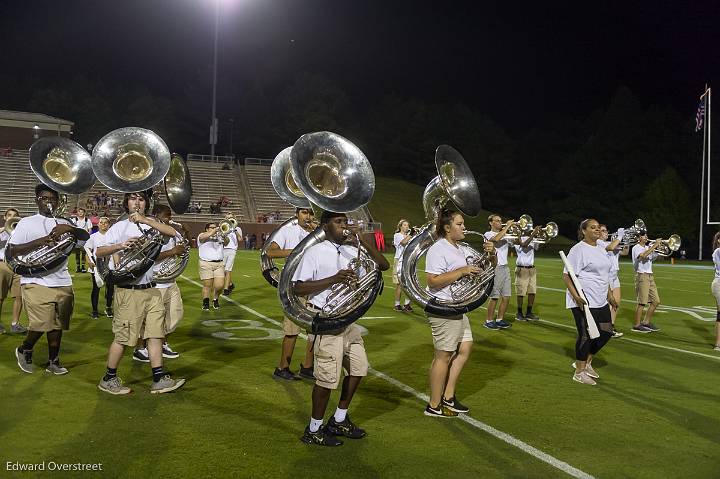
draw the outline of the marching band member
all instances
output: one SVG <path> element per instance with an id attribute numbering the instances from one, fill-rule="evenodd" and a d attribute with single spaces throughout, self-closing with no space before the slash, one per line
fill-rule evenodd
<path id="1" fill-rule="evenodd" d="M 347 411 L 362 378 L 367 375 L 368 365 L 367 358 L 359 327 L 353 323 L 341 330 L 318 335 L 315 340 L 315 383 L 312 394 L 312 413 L 310 421 L 301 438 L 302 442 L 327 446 L 337 446 L 344 443 L 334 436 L 340 435 L 354 439 L 364 437 L 367 433 L 351 421 Z M 355 272 L 347 267 L 351 260 L 357 257 L 357 247 L 345 243 L 344 230 L 348 229 L 347 215 L 326 211 L 321 215 L 321 223 L 326 233 L 326 240 L 307 249 L 292 279 L 295 283 L 293 292 L 297 296 L 308 296 L 308 306 L 318 310 L 324 307 L 332 285 L 357 279 Z M 338 388 L 343 368 L 347 373 L 343 380 L 339 402 L 334 416 L 323 426 L 323 420 L 332 390 Z M 362 243 L 382 272 L 390 268 L 384 256 L 360 236 Z"/>
<path id="2" fill-rule="evenodd" d="M 72 286 L 72 280 L 67 267 L 67 258 L 57 268 L 32 275 L 21 276 L 21 290 L 29 321 L 29 326 L 25 340 L 15 351 L 18 365 L 23 372 L 33 373 L 32 355 L 34 346 L 43 334 L 47 335 L 49 360 L 46 368 L 47 372 L 57 375 L 64 375 L 69 371 L 60 364 L 59 355 L 63 330 L 68 330 L 74 306 L 74 294 Z M 17 225 L 9 241 L 15 256 L 22 256 L 46 244 L 53 242 L 65 233 L 78 234 L 71 223 L 63 218 L 53 218 L 53 212 L 57 210 L 59 199 L 58 192 L 43 184 L 38 184 L 35 189 L 35 201 L 38 208 L 38 214 L 20 220 Z M 78 239 L 85 240 L 88 236 L 82 235 Z"/>
<path id="3" fill-rule="evenodd" d="M 110 394 L 119 395 L 131 393 L 131 389 L 123 385 L 117 374 L 117 369 L 126 346 L 135 347 L 139 339 L 146 339 L 153 379 L 150 392 L 154 394 L 169 392 L 179 388 L 185 383 L 185 379 L 175 379 L 163 369 L 162 345 L 165 337 L 164 323 L 165 319 L 165 310 L 161 294 L 152 281 L 152 267 L 142 275 L 128 283 L 116 285 L 113 325 L 114 339 L 109 348 L 106 373 L 98 384 L 99 389 Z M 127 218 L 114 224 L 107 232 L 105 245 L 96 248 L 96 257 L 103 257 L 116 254 L 136 244 L 143 233 L 138 225 L 143 224 L 158 231 L 166 237 L 173 238 L 177 232 L 172 227 L 145 216 L 149 207 L 150 192 L 145 192 L 125 193 L 123 204 L 126 213 L 134 212 Z"/>
<path id="4" fill-rule="evenodd" d="M 711 286 L 711 290 L 716 300 L 717 308 L 716 320 L 715 327 L 716 337 L 714 349 L 716 351 L 720 351 L 720 232 L 715 234 L 712 242 L 713 250 L 712 258 L 713 258 L 715 274 Z"/>
<path id="5" fill-rule="evenodd" d="M 489 215 L 488 222 L 491 230 L 484 234 L 485 238 L 494 243 L 497 259 L 497 264 L 495 268 L 495 278 L 487 309 L 487 318 L 484 326 L 489 329 L 493 330 L 506 329 L 511 327 L 510 323 L 504 321 L 504 315 L 508 305 L 511 294 L 511 284 L 507 257 L 509 242 L 503 238 L 510 227 L 514 224 L 514 220 L 509 220 L 503 228 L 501 216 L 497 215 Z M 500 304 L 498 310 L 498 319 L 495 321 L 495 308 L 500 298 Z"/>
<path id="6" fill-rule="evenodd" d="M 286 258 L 293 250 L 312 230 L 311 215 L 311 208 L 297 207 L 296 212 L 297 223 L 292 222 L 282 227 L 275 235 L 272 243 L 268 246 L 267 254 L 268 258 Z M 273 378 L 291 380 L 299 379 L 290 369 L 291 360 L 298 335 L 300 334 L 301 328 L 285 316 L 283 323 L 283 331 L 284 335 L 281 347 L 281 356 L 278 366 L 273 373 Z M 304 358 L 300 365 L 299 376 L 308 379 L 314 379 L 313 362 L 313 340 L 309 334 Z M 306 229 L 302 225 L 307 225 Z"/>
<path id="7" fill-rule="evenodd" d="M 610 289 L 609 279 L 611 267 L 611 261 L 604 247 L 597 243 L 601 233 L 599 223 L 594 219 L 586 219 L 580 223 L 578 234 L 579 242 L 572 247 L 567 256 L 567 260 L 574 270 L 587 299 L 591 314 L 598 326 L 600 337 L 593 339 L 589 338 L 585 315 L 582 308 L 586 304 L 575 288 L 566 268 L 564 270 L 563 279 L 566 285 L 566 308 L 572 312 L 576 324 L 577 332 L 573 380 L 582 384 L 595 385 L 595 381 L 599 376 L 591 365 L 593 359 L 612 336 L 612 325 L 609 307 L 618 308 Z"/>
<path id="8" fill-rule="evenodd" d="M 224 247 L 229 241 L 228 237 L 221 237 L 217 222 L 206 223 L 204 232 L 199 234 L 197 238 L 199 257 L 199 274 L 203 285 L 202 287 L 203 303 L 202 310 L 207 312 L 210 308 L 209 305 L 211 292 L 213 299 L 213 309 L 219 309 L 219 295 L 223 288 L 225 279 L 225 274 L 223 262 L 223 251 Z"/>
<path id="9" fill-rule="evenodd" d="M 7 265 L 4 258 L 5 247 L 10 237 L 10 233 L 4 230 L 0 231 L 0 311 L 1 311 L 3 303 L 9 294 L 13 299 L 13 309 L 11 326 L 10 331 L 14 333 L 22 334 L 28 331 L 19 321 L 22 308 L 22 298 L 20 286 L 20 276 L 12 271 Z M 4 214 L 5 224 L 11 219 L 20 217 L 18 210 L 14 208 L 8 208 Z M 0 335 L 5 332 L 4 326 L 0 323 Z"/>
<path id="10" fill-rule="evenodd" d="M 90 235 L 90 238 L 83 247 L 85 251 L 92 283 L 91 301 L 92 309 L 92 319 L 99 319 L 98 307 L 100 287 L 96 280 L 95 273 L 97 267 L 99 273 L 107 269 L 108 258 L 96 258 L 94 252 L 98 246 L 103 246 L 105 243 L 105 237 L 110 226 L 110 220 L 106 217 L 101 217 L 98 222 L 98 231 Z M 108 318 L 113 318 L 113 309 L 114 285 L 111 283 L 105 283 L 105 299 L 106 301 L 105 314 Z"/>
<path id="11" fill-rule="evenodd" d="M 601 223 L 600 228 L 601 235 L 598 243 L 605 247 L 608 255 L 611 259 L 612 265 L 610 273 L 610 287 L 614 298 L 619 307 L 621 303 L 621 285 L 618 277 L 619 271 L 619 254 L 627 255 L 627 248 L 618 248 L 624 236 L 624 228 L 619 228 L 616 237 L 613 241 L 608 241 L 608 227 Z M 613 326 L 613 337 L 617 338 L 623 336 L 623 333 L 616 330 L 615 325 L 618 310 L 611 308 L 611 318 Z"/>
<path id="12" fill-rule="evenodd" d="M 86 216 L 86 210 L 83 208 L 77 208 L 77 217 L 70 219 L 76 227 L 86 230 L 89 234 L 92 229 L 92 223 Z M 78 247 L 75 251 L 76 269 L 77 273 L 83 273 L 87 272 L 86 267 L 86 251 L 82 245 L 78 245 Z"/>
<path id="13" fill-rule="evenodd" d="M 464 314 L 450 317 L 438 317 L 428 316 L 433 338 L 434 356 L 430 370 L 430 400 L 425 409 L 424 414 L 433 417 L 452 417 L 469 412 L 469 408 L 458 401 L 455 396 L 456 385 L 462 370 L 470 355 L 473 343 L 472 333 L 468 317 Z M 443 210 L 435 226 L 438 239 L 427 251 L 426 260 L 427 288 L 438 299 L 452 299 L 450 285 L 463 276 L 480 273 L 479 267 L 467 264 L 467 257 L 472 255 L 457 242 L 464 238 L 464 218 L 459 212 Z M 485 251 L 492 252 L 494 248 L 493 242 L 488 241 L 484 243 Z"/>
<path id="14" fill-rule="evenodd" d="M 536 238 L 540 231 L 540 227 L 535 227 L 530 236 L 518 238 L 514 246 L 517 256 L 515 275 L 515 285 L 517 300 L 517 309 L 516 320 L 523 321 L 536 321 L 540 319 L 532 311 L 537 289 L 537 273 L 534 264 L 534 257 L 535 251 L 540 248 L 538 243 L 533 243 L 534 238 Z M 523 315 L 523 298 L 527 293 L 528 301 L 526 313 Z"/>
<path id="15" fill-rule="evenodd" d="M 235 286 L 232 280 L 231 276 L 238 247 L 243 238 L 242 229 L 238 226 L 236 226 L 235 231 L 228 233 L 228 243 L 224 246 L 223 253 L 223 260 L 225 275 L 223 293 L 226 297 L 234 290 Z M 234 214 L 228 212 L 225 216 L 225 220 L 235 220 Z"/>
<path id="16" fill-rule="evenodd" d="M 407 220 L 401 219 L 398 223 L 396 231 L 393 238 L 393 244 L 395 248 L 395 252 L 393 266 L 392 280 L 395 285 L 395 297 L 394 310 L 412 312 L 412 308 L 410 304 L 410 299 L 406 297 L 404 305 L 401 307 L 402 288 L 400 281 L 400 271 L 402 264 L 402 255 L 406 246 L 412 238 L 410 234 L 410 225 Z"/>
<path id="17" fill-rule="evenodd" d="M 660 303 L 660 299 L 652 271 L 652 263 L 659 255 L 654 251 L 661 243 L 660 239 L 656 240 L 652 246 L 647 246 L 648 238 L 646 230 L 641 230 L 639 234 L 639 241 L 632 249 L 632 259 L 635 272 L 635 286 L 637 297 L 637 304 L 635 312 L 635 321 L 632 331 L 642 333 L 648 333 L 661 330 L 651 322 L 654 311 Z M 644 309 L 647 304 L 648 307 L 644 321 L 641 321 Z"/>

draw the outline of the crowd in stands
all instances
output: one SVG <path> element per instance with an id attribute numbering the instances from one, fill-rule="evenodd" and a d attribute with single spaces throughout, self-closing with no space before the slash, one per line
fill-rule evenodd
<path id="1" fill-rule="evenodd" d="M 3 147 L 0 147 L 0 156 L 11 156 L 13 151 L 11 147 L 7 146 Z"/>
<path id="2" fill-rule="evenodd" d="M 269 213 L 262 214 L 258 214 L 256 220 L 259 223 L 274 223 L 282 221 L 280 211 L 276 210 Z"/>

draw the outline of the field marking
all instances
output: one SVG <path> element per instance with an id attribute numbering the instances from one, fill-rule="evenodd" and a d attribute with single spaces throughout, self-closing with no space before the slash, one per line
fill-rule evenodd
<path id="1" fill-rule="evenodd" d="M 485 432 L 560 470 L 573 477 L 581 479 L 594 479 L 594 476 L 588 474 L 514 437 L 487 424 L 466 415 L 458 415 L 459 418 L 472 426 Z M 429 400 L 428 396 L 378 370 L 369 367 L 369 372 L 375 376 L 391 384 L 425 402 Z M 223 299 L 270 323 L 279 327 L 283 326 L 280 322 L 266 316 L 250 307 L 244 305 L 231 298 L 225 296 Z M 181 274 L 180 278 L 201 288 L 202 284 Z M 306 337 L 305 333 L 300 336 Z"/>

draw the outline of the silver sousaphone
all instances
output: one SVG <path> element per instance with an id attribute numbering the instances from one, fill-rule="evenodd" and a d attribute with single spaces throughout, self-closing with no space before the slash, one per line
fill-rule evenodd
<path id="1" fill-rule="evenodd" d="M 89 153 L 79 144 L 67 138 L 56 136 L 41 138 L 34 142 L 29 151 L 31 169 L 41 182 L 60 193 L 61 202 L 56 211 L 51 211 L 57 226 L 59 217 L 66 206 L 66 195 L 81 193 L 88 190 L 95 181 Z M 90 236 L 83 228 L 74 228 L 72 233 L 65 233 L 53 243 L 44 245 L 22 256 L 15 255 L 11 243 L 5 250 L 7 264 L 18 274 L 30 276 L 46 271 L 51 271 L 63 264 L 71 252 L 77 247 L 78 241 L 86 241 Z M 71 223 L 65 218 L 67 225 Z"/>
<path id="2" fill-rule="evenodd" d="M 299 188 L 312 204 L 333 212 L 352 212 L 366 205 L 372 197 L 375 186 L 374 173 L 368 160 L 359 148 L 342 136 L 329 132 L 316 132 L 301 136 L 292 147 L 290 158 L 293 176 Z M 278 288 L 280 300 L 288 317 L 297 324 L 315 334 L 342 329 L 363 315 L 372 305 L 383 286 L 382 276 L 378 266 L 363 247 L 358 244 L 358 257 L 352 260 L 349 267 L 355 271 L 358 281 L 333 285 L 327 303 L 320 313 L 306 308 L 304 301 L 293 293 L 293 276 L 305 252 L 311 247 L 324 241 L 327 237 L 321 225 L 301 241 L 288 257 L 281 273 Z M 346 236 L 353 234 L 348 229 Z"/>
<path id="3" fill-rule="evenodd" d="M 460 315 L 477 308 L 486 301 L 494 282 L 495 254 L 481 253 L 473 249 L 466 243 L 459 243 L 465 250 L 471 252 L 466 259 L 467 263 L 478 266 L 481 271 L 475 275 L 466 275 L 450 285 L 452 300 L 439 299 L 421 286 L 417 273 L 419 261 L 436 240 L 435 223 L 446 203 L 451 200 L 464 215 L 477 216 L 481 209 L 480 195 L 475 179 L 468 165 L 460 153 L 449 145 L 441 145 L 436 149 L 435 162 L 438 174 L 427 186 L 423 195 L 423 205 L 427 221 L 420 231 L 407 245 L 403 253 L 400 274 L 401 285 L 406 295 L 422 307 L 427 313 L 444 317 Z M 465 231 L 466 235 L 470 234 L 477 235 L 484 243 L 485 239 L 479 232 Z"/>
<path id="4" fill-rule="evenodd" d="M 164 141 L 155 133 L 147 129 L 135 127 L 128 127 L 115 130 L 107 134 L 95 145 L 92 155 L 92 168 L 99 181 L 112 190 L 125 193 L 133 193 L 149 190 L 165 178 L 170 168 L 171 158 L 170 152 Z M 131 281 L 139 277 L 152 267 L 159 253 L 165 237 L 153 228 L 143 228 L 138 225 L 143 234 L 139 241 L 134 247 L 121 251 L 113 269 L 108 270 L 104 278 L 106 282 L 121 284 Z"/>
<path id="5" fill-rule="evenodd" d="M 275 158 L 271 166 L 271 181 L 274 188 L 280 198 L 297 208 L 311 208 L 310 203 L 298 186 L 293 176 L 290 161 L 290 156 L 292 147 L 287 147 L 280 152 Z M 267 254 L 269 247 L 273 242 L 278 232 L 284 227 L 289 224 L 297 224 L 297 217 L 291 217 L 285 221 L 271 233 L 264 243 L 260 253 L 261 263 L 261 272 L 270 285 L 277 288 L 279 280 L 280 271 L 273 261 Z"/>

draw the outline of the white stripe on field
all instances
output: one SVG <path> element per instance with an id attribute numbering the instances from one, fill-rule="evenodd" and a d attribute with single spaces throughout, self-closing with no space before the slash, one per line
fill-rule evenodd
<path id="1" fill-rule="evenodd" d="M 477 428 L 490 434 L 495 437 L 552 466 L 564 472 L 573 477 L 581 479 L 592 479 L 595 477 L 588 474 L 508 434 L 493 427 L 466 415 L 459 415 L 458 418 Z M 372 368 L 369 368 L 369 372 L 377 377 L 382 379 L 391 384 L 425 402 L 429 400 L 428 396 L 419 392 L 411 387 L 383 373 Z M 223 296 L 223 299 L 270 323 L 279 327 L 283 326 L 280 322 L 268 317 L 263 314 L 228 297 Z M 181 274 L 181 278 L 198 287 L 202 287 L 202 284 Z M 301 336 L 305 337 L 304 333 Z"/>

